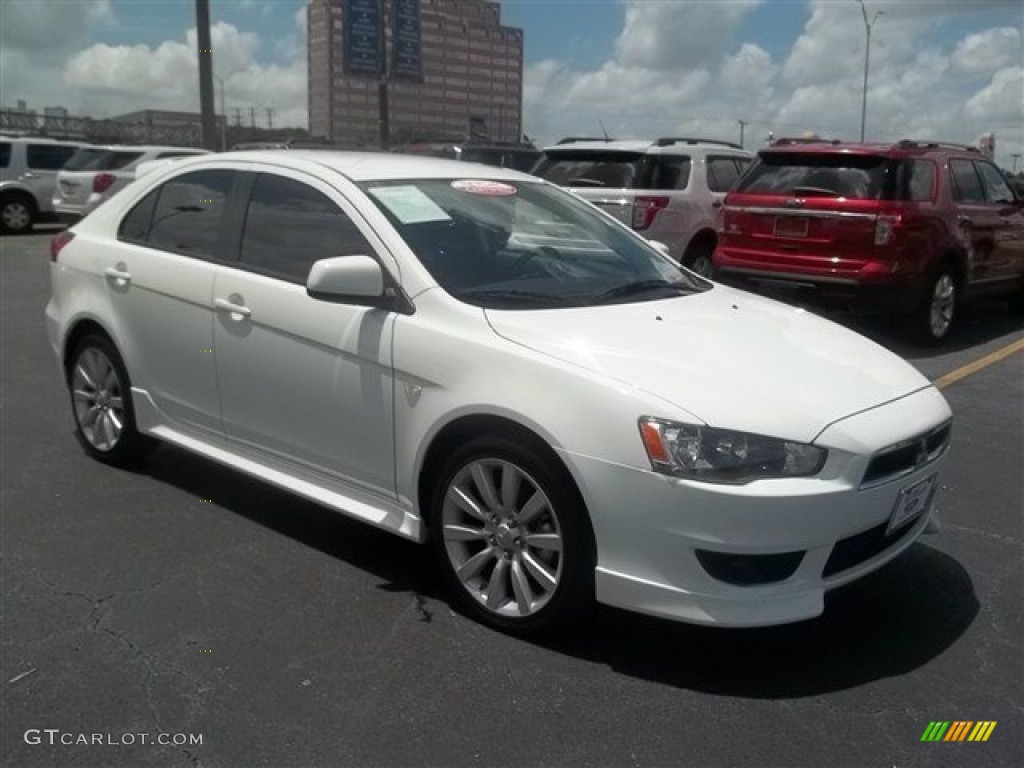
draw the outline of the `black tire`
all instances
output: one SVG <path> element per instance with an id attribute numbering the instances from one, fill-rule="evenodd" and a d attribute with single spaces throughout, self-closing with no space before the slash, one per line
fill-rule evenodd
<path id="1" fill-rule="evenodd" d="M 687 249 L 683 261 L 684 266 L 701 276 L 709 279 L 713 279 L 713 254 L 716 246 L 713 241 L 704 237 L 692 243 Z"/>
<path id="2" fill-rule="evenodd" d="M 1008 299 L 1009 306 L 1011 310 L 1019 314 L 1024 314 L 1024 280 L 1018 288 Z"/>
<path id="3" fill-rule="evenodd" d="M 85 452 L 97 461 L 116 466 L 132 466 L 144 459 L 157 445 L 157 441 L 138 433 L 130 392 L 130 380 L 118 351 L 107 337 L 100 334 L 91 334 L 82 338 L 77 344 L 68 362 L 66 373 L 76 437 Z"/>
<path id="4" fill-rule="evenodd" d="M 7 234 L 23 234 L 31 231 L 37 218 L 37 212 L 35 202 L 28 194 L 21 192 L 12 192 L 0 196 L 0 232 Z"/>
<path id="5" fill-rule="evenodd" d="M 916 341 L 923 346 L 938 346 L 948 340 L 958 320 L 961 296 L 961 285 L 951 264 L 944 262 L 937 268 L 928 282 L 926 291 L 921 304 L 913 316 L 912 330 Z"/>
<path id="6" fill-rule="evenodd" d="M 594 603 L 595 544 L 591 525 L 579 493 L 564 469 L 553 465 L 553 457 L 544 457 L 524 443 L 502 437 L 473 439 L 459 448 L 446 460 L 433 496 L 430 516 L 433 544 L 454 601 L 469 616 L 501 631 L 520 636 L 539 636 L 561 631 L 575 625 Z M 470 515 L 449 491 L 455 487 L 466 494 L 484 516 Z M 474 471 L 489 475 L 497 504 L 489 504 Z M 515 486 L 504 487 L 507 471 L 519 478 Z M 487 607 L 493 595 L 496 607 Z M 557 538 L 559 551 L 551 550 Z M 467 539 L 466 532 L 480 534 Z M 466 581 L 456 571 L 462 568 Z"/>

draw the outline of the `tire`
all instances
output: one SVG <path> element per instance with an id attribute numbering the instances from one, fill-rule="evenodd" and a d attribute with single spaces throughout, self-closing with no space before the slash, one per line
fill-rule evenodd
<path id="1" fill-rule="evenodd" d="M 7 234 L 23 234 L 31 231 L 37 217 L 34 202 L 26 195 L 22 193 L 14 193 L 0 197 L 0 232 Z"/>
<path id="2" fill-rule="evenodd" d="M 97 461 L 116 466 L 131 466 L 145 458 L 157 444 L 154 440 L 140 434 L 137 430 L 130 393 L 130 381 L 121 358 L 111 341 L 103 335 L 93 334 L 83 338 L 76 346 L 66 371 L 76 437 L 86 453 Z"/>
<path id="3" fill-rule="evenodd" d="M 683 261 L 684 265 L 692 271 L 709 280 L 713 278 L 713 263 L 714 243 L 706 238 L 693 243 L 688 247 Z"/>
<path id="4" fill-rule="evenodd" d="M 960 299 L 960 286 L 952 266 L 947 262 L 939 266 L 928 283 L 928 287 L 921 305 L 914 315 L 913 329 L 918 342 L 925 346 L 936 346 L 945 342 L 949 337 L 958 318 Z"/>
<path id="5" fill-rule="evenodd" d="M 477 438 L 460 447 L 445 463 L 431 503 L 432 542 L 455 602 L 470 616 L 501 631 L 520 636 L 539 636 L 563 630 L 576 623 L 593 605 L 595 553 L 592 530 L 583 503 L 570 479 L 524 444 L 505 438 Z"/>

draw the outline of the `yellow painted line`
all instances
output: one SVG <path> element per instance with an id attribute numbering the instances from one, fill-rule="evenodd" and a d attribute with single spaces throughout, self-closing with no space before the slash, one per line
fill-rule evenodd
<path id="1" fill-rule="evenodd" d="M 975 373 L 1004 359 L 1017 352 L 1024 350 L 1024 339 L 1020 339 L 977 360 L 962 366 L 944 375 L 932 383 L 939 389 L 943 389 Z"/>

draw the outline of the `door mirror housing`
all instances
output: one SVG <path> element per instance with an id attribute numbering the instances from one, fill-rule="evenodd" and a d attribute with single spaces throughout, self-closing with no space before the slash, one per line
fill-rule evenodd
<path id="1" fill-rule="evenodd" d="M 322 259 L 314 262 L 306 282 L 307 294 L 314 299 L 338 303 L 369 306 L 382 309 L 411 313 L 412 306 L 398 288 L 386 285 L 387 278 L 380 264 L 369 256 L 360 254 Z"/>

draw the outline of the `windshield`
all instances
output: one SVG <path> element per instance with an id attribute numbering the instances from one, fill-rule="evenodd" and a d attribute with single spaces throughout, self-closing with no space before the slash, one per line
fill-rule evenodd
<path id="1" fill-rule="evenodd" d="M 411 180 L 364 182 L 361 187 L 383 212 L 438 283 L 451 295 L 469 304 L 490 308 L 556 308 L 660 299 L 709 289 L 711 284 L 680 268 L 640 237 L 564 191 L 546 184 L 468 179 L 415 179 Z"/>

